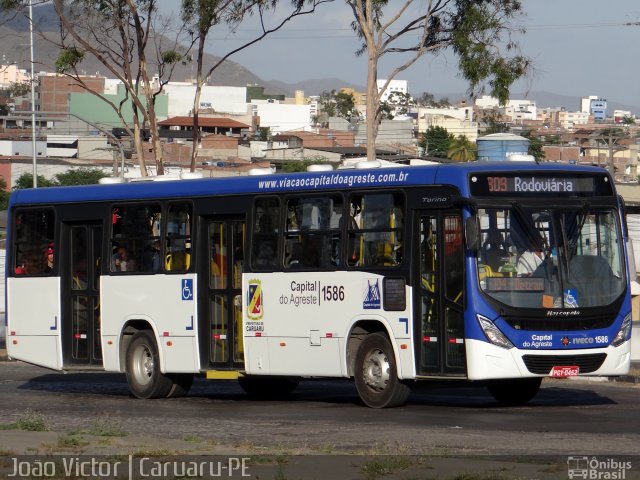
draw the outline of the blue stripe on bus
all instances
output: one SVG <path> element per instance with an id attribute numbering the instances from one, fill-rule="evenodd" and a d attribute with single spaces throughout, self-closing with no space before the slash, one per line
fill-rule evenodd
<path id="1" fill-rule="evenodd" d="M 542 172 L 567 172 L 567 165 L 547 164 L 537 166 L 530 164 L 520 164 L 512 162 L 473 162 L 462 164 L 452 164 L 428 166 L 405 166 L 401 165 L 392 168 L 335 170 L 328 172 L 301 173 L 169 181 L 144 181 L 121 184 L 113 184 L 67 187 L 53 187 L 18 190 L 11 195 L 10 206 L 32 204 L 49 204 L 102 201 L 121 199 L 133 200 L 137 199 L 199 197 L 218 195 L 253 194 L 299 191 L 341 190 L 352 188 L 379 186 L 395 187 L 417 185 L 452 185 L 458 187 L 462 196 L 468 196 L 468 174 L 475 172 L 503 170 L 513 172 L 527 169 L 530 174 L 532 167 Z M 607 171 L 597 167 L 573 166 L 570 171 L 581 172 L 602 173 Z"/>

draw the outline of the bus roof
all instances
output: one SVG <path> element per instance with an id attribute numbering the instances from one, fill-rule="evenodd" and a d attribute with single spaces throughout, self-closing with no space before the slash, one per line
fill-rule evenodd
<path id="1" fill-rule="evenodd" d="M 261 194 L 288 192 L 305 192 L 367 188 L 374 186 L 399 187 L 421 185 L 452 185 L 458 188 L 463 196 L 468 196 L 468 178 L 471 173 L 492 172 L 526 172 L 530 174 L 549 172 L 608 174 L 604 168 L 585 166 L 568 166 L 564 164 L 525 164 L 518 162 L 470 162 L 464 163 L 418 166 L 399 165 L 393 168 L 357 169 L 234 177 L 164 181 L 149 181 L 119 184 L 111 184 L 65 187 L 52 187 L 16 190 L 11 196 L 10 206 L 37 204 L 56 204 L 84 202 L 112 201 L 121 199 L 132 200 L 138 199 L 200 197 L 215 195 Z"/>

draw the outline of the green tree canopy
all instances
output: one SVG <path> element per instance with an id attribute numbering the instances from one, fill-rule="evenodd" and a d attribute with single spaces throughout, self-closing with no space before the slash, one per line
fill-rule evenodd
<path id="1" fill-rule="evenodd" d="M 94 168 L 81 167 L 76 169 L 71 169 L 55 175 L 53 180 L 48 179 L 41 175 L 38 175 L 38 188 L 42 188 L 56 186 L 68 186 L 81 185 L 98 184 L 100 179 L 109 176 L 101 170 Z M 33 177 L 32 173 L 23 173 L 16 181 L 13 190 L 32 188 L 33 184 Z"/>
<path id="2" fill-rule="evenodd" d="M 454 135 L 449 133 L 446 128 L 438 126 L 431 127 L 423 133 L 419 144 L 420 148 L 425 152 L 425 156 L 432 156 L 442 158 L 447 158 L 448 151 L 451 143 L 454 139 Z"/>
<path id="3" fill-rule="evenodd" d="M 475 143 L 470 141 L 465 135 L 460 135 L 450 141 L 447 153 L 447 157 L 452 160 L 460 162 L 468 162 L 477 159 L 477 147 Z"/>

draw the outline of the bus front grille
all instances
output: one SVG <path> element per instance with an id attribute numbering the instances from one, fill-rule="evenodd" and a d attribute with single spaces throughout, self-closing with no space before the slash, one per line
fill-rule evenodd
<path id="1" fill-rule="evenodd" d="M 579 373 L 591 373 L 599 369 L 607 357 L 606 353 L 598 353 L 596 354 L 572 355 L 524 355 L 523 360 L 528 370 L 532 373 L 546 375 L 550 373 L 551 369 L 555 366 L 579 366 Z"/>

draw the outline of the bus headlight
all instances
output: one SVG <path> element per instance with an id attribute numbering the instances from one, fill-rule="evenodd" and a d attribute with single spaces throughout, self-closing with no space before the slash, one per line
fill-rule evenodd
<path id="1" fill-rule="evenodd" d="M 622 344 L 628 339 L 631 328 L 632 322 L 632 316 L 630 312 L 624 319 L 620 328 L 618 332 L 612 342 L 612 346 L 616 347 Z"/>
<path id="2" fill-rule="evenodd" d="M 490 342 L 495 345 L 503 348 L 508 349 L 514 348 L 514 346 L 496 326 L 491 320 L 481 315 L 477 314 L 477 318 L 480 325 L 485 335 Z"/>

